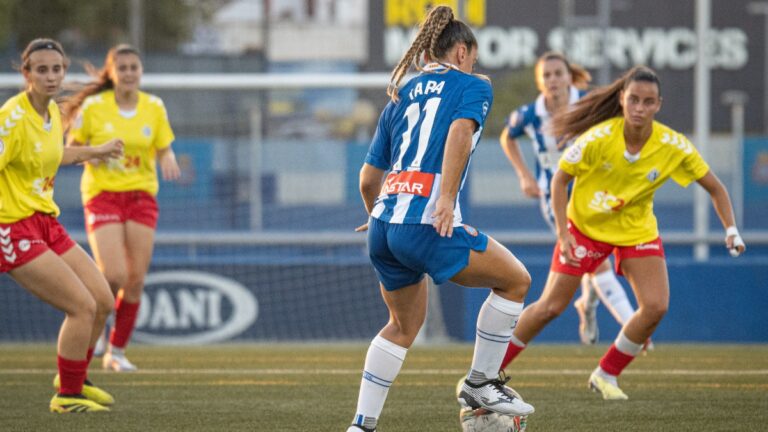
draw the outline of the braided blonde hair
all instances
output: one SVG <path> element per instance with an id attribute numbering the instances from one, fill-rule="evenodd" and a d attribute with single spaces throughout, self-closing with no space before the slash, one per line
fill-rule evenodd
<path id="1" fill-rule="evenodd" d="M 437 6 L 431 10 L 421 25 L 414 41 L 393 70 L 386 94 L 395 102 L 399 99 L 398 88 L 401 81 L 412 65 L 418 70 L 422 70 L 419 60 L 422 55 L 426 55 L 430 60 L 440 63 L 440 59 L 457 43 L 463 43 L 469 47 L 477 47 L 477 42 L 469 26 L 454 17 L 453 10 L 447 6 Z"/>

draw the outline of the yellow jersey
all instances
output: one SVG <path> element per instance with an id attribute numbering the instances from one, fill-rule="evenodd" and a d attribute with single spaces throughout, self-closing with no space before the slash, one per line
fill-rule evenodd
<path id="1" fill-rule="evenodd" d="M 72 138 L 79 143 L 92 146 L 98 146 L 118 137 L 124 141 L 124 153 L 121 158 L 97 165 L 86 164 L 81 182 L 81 190 L 83 202 L 87 202 L 102 191 L 118 192 L 131 191 L 144 191 L 156 196 L 159 187 L 156 168 L 156 151 L 169 147 L 175 138 L 171 128 L 163 102 L 160 98 L 140 91 L 136 110 L 128 113 L 121 111 L 117 104 L 113 90 L 107 90 L 86 98 L 70 133 Z"/>
<path id="2" fill-rule="evenodd" d="M 652 241 L 659 236 L 656 217 L 653 212 L 653 199 L 655 192 L 670 177 L 684 187 L 708 174 L 709 167 L 696 149 L 685 136 L 660 123 L 654 121 L 652 134 L 639 153 L 633 156 L 627 152 L 624 137 L 624 117 L 616 117 L 598 124 L 579 137 L 560 159 L 559 168 L 576 178 L 567 209 L 568 217 L 580 231 L 592 239 L 619 246 L 629 246 Z"/>
<path id="3" fill-rule="evenodd" d="M 49 122 L 45 123 L 43 119 L 31 104 L 25 91 L 11 98 L 0 109 L 0 223 L 13 223 L 28 217 L 37 212 L 58 216 L 60 211 L 53 198 L 55 176 L 63 156 L 63 133 L 59 108 L 52 99 L 48 106 Z"/>

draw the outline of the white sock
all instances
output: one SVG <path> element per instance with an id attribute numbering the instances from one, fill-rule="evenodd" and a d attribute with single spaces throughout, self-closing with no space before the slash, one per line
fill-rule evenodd
<path id="1" fill-rule="evenodd" d="M 523 308 L 523 303 L 507 300 L 491 292 L 481 308 L 478 316 L 475 348 L 470 373 L 468 379 L 473 382 L 480 382 L 497 377 L 501 363 L 505 354 L 513 332 Z"/>
<path id="2" fill-rule="evenodd" d="M 582 278 L 581 284 L 582 290 L 582 297 L 585 302 L 585 306 L 594 310 L 598 305 L 600 298 L 598 294 L 595 289 L 592 281 L 593 277 L 591 274 L 584 274 Z"/>
<path id="3" fill-rule="evenodd" d="M 610 374 L 605 371 L 599 366 L 597 366 L 593 373 L 597 375 L 611 383 L 616 386 L 618 386 L 617 381 L 617 376 L 613 375 Z"/>
<path id="4" fill-rule="evenodd" d="M 389 388 L 399 372 L 407 353 L 407 349 L 397 345 L 378 335 L 372 341 L 366 356 L 363 375 L 361 382 L 356 414 L 353 423 L 372 429 L 375 427 L 384 405 Z"/>
<path id="5" fill-rule="evenodd" d="M 512 334 L 509 342 L 521 348 L 525 348 L 526 346 L 526 344 L 520 340 L 513 334 Z"/>
<path id="6" fill-rule="evenodd" d="M 622 330 L 617 337 L 614 343 L 617 350 L 627 355 L 635 357 L 642 351 L 643 344 L 641 342 L 640 344 L 633 342 L 626 337 Z"/>
<path id="7" fill-rule="evenodd" d="M 623 287 L 612 270 L 609 270 L 595 275 L 592 280 L 595 288 L 605 305 L 613 315 L 619 324 L 623 325 L 631 318 L 634 313 L 634 309 L 629 301 L 626 293 Z"/>

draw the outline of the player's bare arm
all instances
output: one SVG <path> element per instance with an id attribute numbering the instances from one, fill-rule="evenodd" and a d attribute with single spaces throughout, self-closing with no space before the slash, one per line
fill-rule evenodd
<path id="1" fill-rule="evenodd" d="M 461 180 L 461 175 L 467 163 L 471 149 L 473 135 L 477 126 L 474 120 L 468 119 L 458 119 L 452 122 L 446 140 L 442 170 L 440 196 L 437 201 L 433 225 L 441 237 L 452 237 L 453 223 L 455 202 Z"/>
<path id="2" fill-rule="evenodd" d="M 359 177 L 360 181 L 359 188 L 367 214 L 370 215 L 379 192 L 385 175 L 385 171 L 375 167 L 372 165 L 365 163 L 361 169 Z M 368 230 L 368 224 L 367 222 L 355 229 L 356 232 L 362 232 Z"/>
<path id="3" fill-rule="evenodd" d="M 541 195 L 541 191 L 536 182 L 536 180 L 524 161 L 519 145 L 519 143 L 516 139 L 509 137 L 509 128 L 505 127 L 502 132 L 499 139 L 501 147 L 514 169 L 520 182 L 521 191 L 528 197 L 537 198 Z"/>

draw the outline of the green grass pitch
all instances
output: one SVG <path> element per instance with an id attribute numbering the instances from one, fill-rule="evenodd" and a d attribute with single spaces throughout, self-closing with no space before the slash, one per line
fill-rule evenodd
<path id="1" fill-rule="evenodd" d="M 48 402 L 53 393 L 51 381 L 55 373 L 55 345 L 4 344 L 0 346 L 0 431 L 90 431 L 107 432 L 130 431 L 344 431 L 354 414 L 359 383 L 367 344 L 290 345 L 278 344 L 230 345 L 185 348 L 175 347 L 131 346 L 128 357 L 141 369 L 137 373 L 121 374 L 101 372 L 95 359 L 89 376 L 95 383 L 113 393 L 117 401 L 111 413 L 60 415 L 48 413 Z M 536 407 L 536 413 L 530 417 L 528 431 L 768 431 L 768 345 L 697 345 L 661 344 L 651 354 L 637 358 L 619 380 L 630 401 L 608 403 L 586 389 L 586 380 L 606 346 L 584 347 L 576 345 L 533 345 L 507 370 L 512 386 Z M 392 389 L 379 422 L 379 432 L 412 431 L 460 431 L 454 385 L 471 362 L 472 346 L 465 344 L 414 347 L 410 351 L 402 371 Z"/>

